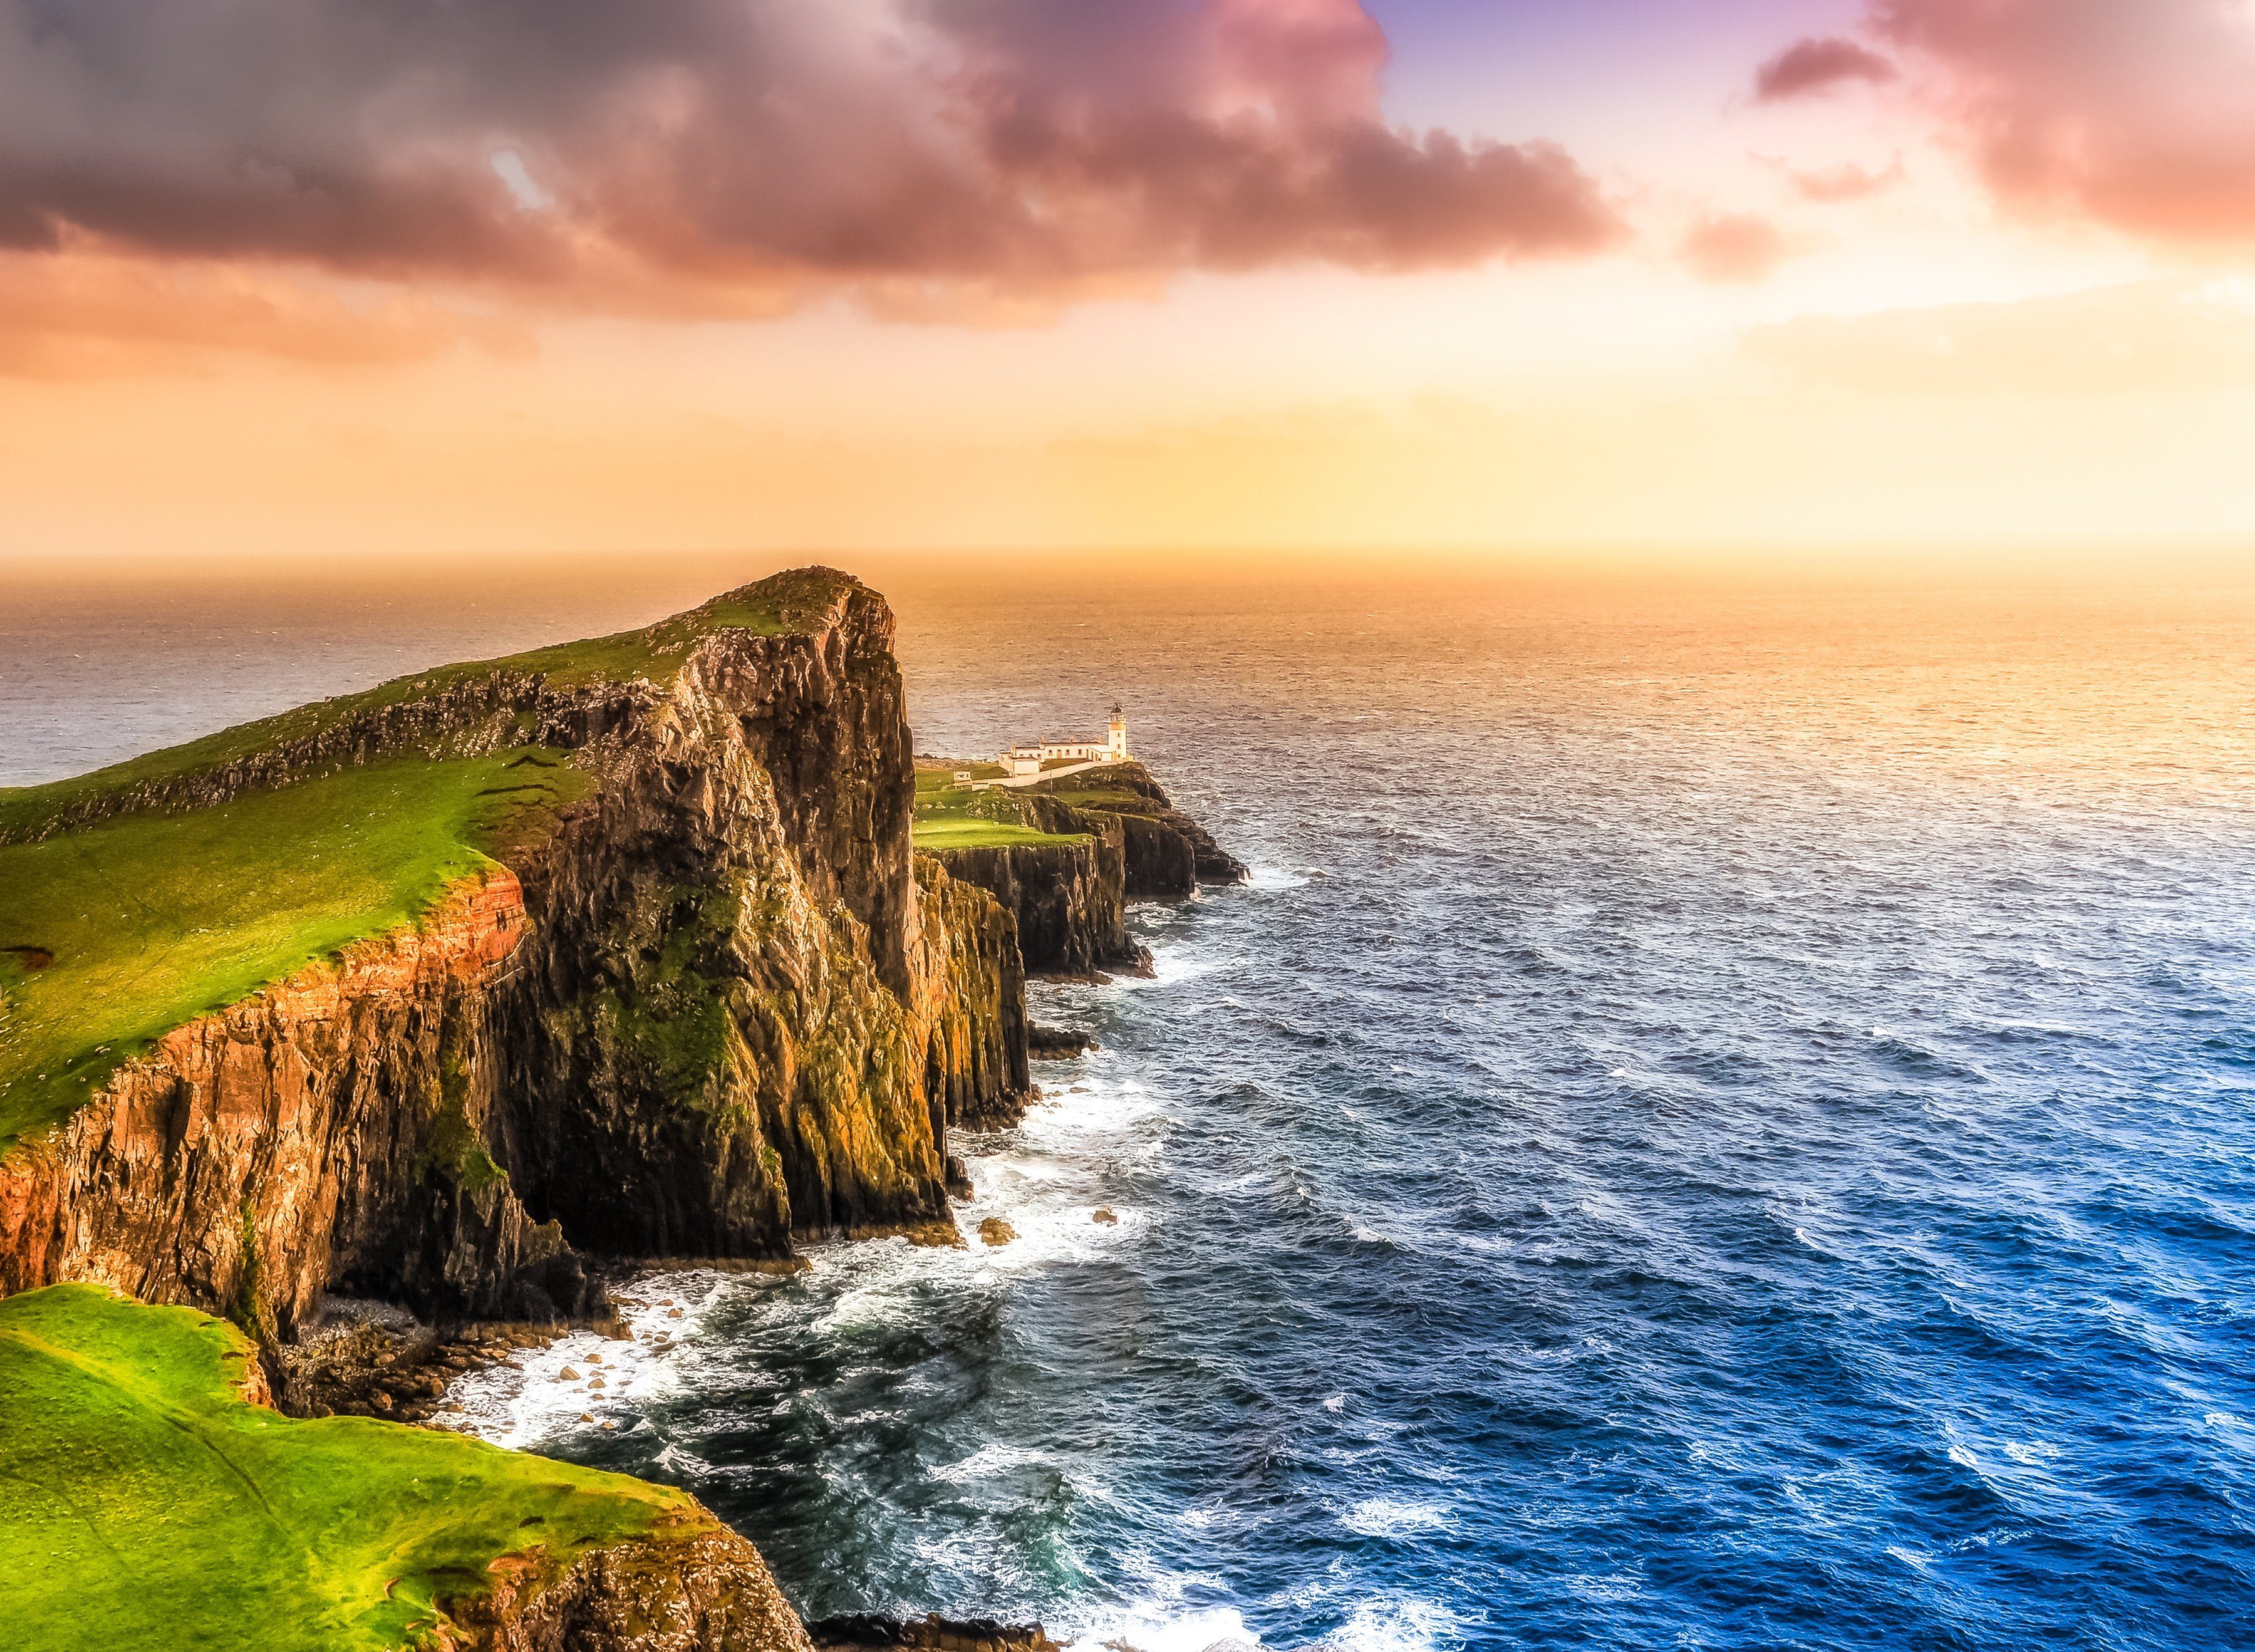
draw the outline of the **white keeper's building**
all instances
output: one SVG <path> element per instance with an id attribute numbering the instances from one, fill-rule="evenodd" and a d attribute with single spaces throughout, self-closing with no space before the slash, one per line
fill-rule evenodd
<path id="1" fill-rule="evenodd" d="M 1101 742 L 1077 741 L 1045 740 L 1036 742 L 1019 742 L 999 754 L 996 760 L 1010 778 L 1038 776 L 1050 763 L 1111 763 L 1127 761 L 1129 756 L 1123 709 L 1116 705 L 1112 709 L 1106 738 Z"/>

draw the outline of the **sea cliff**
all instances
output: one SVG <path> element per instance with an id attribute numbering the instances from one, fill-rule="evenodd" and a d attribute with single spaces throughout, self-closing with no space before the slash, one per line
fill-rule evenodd
<path id="1" fill-rule="evenodd" d="M 1137 768 L 1095 795 L 1029 796 L 1020 807 L 1046 846 L 918 852 L 917 785 L 887 605 L 848 576 L 817 568 L 763 581 L 641 632 L 425 674 L 55 785 L 0 798 L 0 1296 L 77 1282 L 217 1315 L 249 1336 L 254 1367 L 285 1406 L 319 1410 L 320 1369 L 296 1349 L 333 1294 L 384 1299 L 437 1321 L 585 1318 L 606 1310 L 594 1258 L 692 1257 L 786 1265 L 807 1238 L 903 1233 L 952 1241 L 951 1128 L 1010 1123 L 1029 1100 L 1026 972 L 1133 966 L 1123 903 L 1238 871 Z M 787 1645 L 757 1554 L 691 1504 L 665 1531 L 594 1544 L 569 1567 L 509 1561 L 506 1544 L 435 1620 L 461 1645 L 649 1648 Z"/>
<path id="2" fill-rule="evenodd" d="M 802 1237 L 901 1230 L 945 1220 L 947 1114 L 1007 1115 L 1026 1086 L 1006 1028 L 1023 1016 L 995 917 L 964 891 L 920 902 L 909 838 L 913 784 L 889 612 L 877 595 L 841 575 L 804 574 L 723 600 L 777 621 L 769 635 L 720 622 L 690 633 L 677 658 L 653 639 L 663 675 L 565 683 L 505 664 L 397 691 L 220 764 L 74 797 L 17 833 L 45 839 L 124 817 L 186 813 L 349 767 L 407 757 L 437 764 L 517 748 L 585 777 L 576 797 L 496 847 L 497 862 L 448 884 L 413 925 L 352 943 L 238 1002 L 185 1023 L 105 1074 L 83 1104 L 0 1159 L 0 1289 L 94 1279 L 139 1297 L 230 1311 L 267 1337 L 291 1337 L 326 1291 L 343 1288 L 460 1317 L 557 1318 L 592 1306 L 580 1253 L 785 1258 Z"/>
<path id="3" fill-rule="evenodd" d="M 1143 765 L 1133 761 L 1106 763 L 1019 788 L 955 778 L 977 770 L 954 760 L 920 759 L 917 814 L 919 840 L 956 877 L 986 890 L 1015 917 L 1025 967 L 1038 974 L 1086 977 L 1111 971 L 1148 971 L 1150 958 L 1128 935 L 1124 911 L 1131 900 L 1188 898 L 1200 884 L 1243 882 L 1247 869 L 1219 847 L 1205 828 L 1176 808 Z"/>

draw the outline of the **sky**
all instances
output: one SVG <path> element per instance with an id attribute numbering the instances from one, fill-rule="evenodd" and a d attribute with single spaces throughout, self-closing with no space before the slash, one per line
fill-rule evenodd
<path id="1" fill-rule="evenodd" d="M 1982 547 L 2255 547 L 2255 3 L 2236 0 L 0 0 L 0 565 L 83 567 L 251 559 L 346 566 L 406 558 L 1104 547 L 1203 555 L 1408 548 L 1904 556 Z"/>

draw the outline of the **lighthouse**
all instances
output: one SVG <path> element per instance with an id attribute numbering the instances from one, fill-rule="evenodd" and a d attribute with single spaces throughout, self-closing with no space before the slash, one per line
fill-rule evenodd
<path id="1" fill-rule="evenodd" d="M 1121 706 L 1115 703 L 1111 709 L 1107 739 L 1106 761 L 1122 762 L 1129 759 L 1126 722 Z"/>

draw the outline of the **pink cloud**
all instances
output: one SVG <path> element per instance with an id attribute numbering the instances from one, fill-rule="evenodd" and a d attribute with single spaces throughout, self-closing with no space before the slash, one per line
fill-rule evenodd
<path id="1" fill-rule="evenodd" d="M 1895 79 L 1898 70 L 1887 59 L 1852 40 L 1837 37 L 1803 38 L 1764 62 L 1757 70 L 1755 86 L 1757 102 L 1776 102 L 1812 95 L 1852 82 L 1879 83 Z"/>
<path id="2" fill-rule="evenodd" d="M 252 355 L 323 367 L 393 365 L 466 347 L 521 359 L 535 349 L 530 330 L 512 320 L 454 313 L 421 294 L 394 291 L 348 299 L 330 283 L 265 267 L 121 257 L 96 246 L 75 244 L 49 254 L 0 253 L 0 376 L 70 380 L 145 371 L 152 366 L 191 367 L 223 355 Z"/>
<path id="3" fill-rule="evenodd" d="M 88 237 L 121 254 L 300 265 L 378 278 L 482 282 L 587 306 L 721 314 L 763 313 L 810 292 L 844 286 L 904 313 L 975 310 L 1151 282 L 1184 269 L 1243 270 L 1313 261 L 1385 271 L 1594 253 L 1623 234 L 1595 181 L 1561 148 L 1401 130 L 1379 111 L 1386 38 L 1358 0 L 480 0 L 476 5 L 376 0 L 335 8 L 292 0 L 0 1 L 0 247 L 33 254 Z"/>
<path id="4" fill-rule="evenodd" d="M 2154 239 L 2186 243 L 2243 243 L 2255 238 L 2255 12 L 2239 0 L 1872 0 L 1870 26 L 1914 60 L 1925 94 L 1951 133 L 1970 150 L 1989 189 L 2001 200 L 2023 210 L 2083 217 Z"/>
<path id="5" fill-rule="evenodd" d="M 1767 220 L 1753 214 L 1713 214 L 1700 219 L 1687 233 L 1680 249 L 1684 263 L 1703 279 L 1719 284 L 1750 283 L 1762 281 L 1791 256 L 1792 246 L 1784 234 Z"/>
<path id="6" fill-rule="evenodd" d="M 1899 156 L 1886 169 L 1874 169 L 1851 163 L 1828 168 L 1804 170 L 1786 168 L 1786 175 L 1802 199 L 1821 204 L 1837 204 L 1866 199 L 1891 189 L 1903 182 L 1907 175 Z"/>

